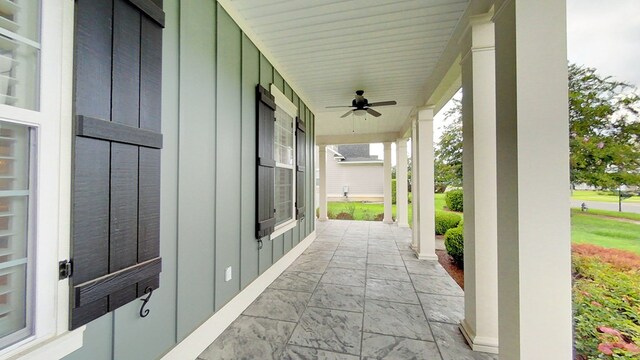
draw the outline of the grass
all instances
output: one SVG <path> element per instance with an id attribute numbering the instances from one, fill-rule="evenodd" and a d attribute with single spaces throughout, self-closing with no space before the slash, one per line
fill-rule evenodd
<path id="1" fill-rule="evenodd" d="M 635 213 L 623 212 L 604 210 L 594 209 L 590 209 L 586 212 L 582 212 L 577 208 L 573 208 L 571 213 L 576 213 L 581 214 L 599 216 L 603 216 L 615 218 L 625 219 L 629 220 L 640 221 L 640 213 Z"/>
<path id="2" fill-rule="evenodd" d="M 586 201 L 610 202 L 617 203 L 618 201 L 618 197 L 617 193 L 606 191 L 580 190 L 574 190 L 571 197 L 573 200 Z M 623 200 L 623 203 L 640 203 L 640 196 L 634 196 Z"/>
<path id="3" fill-rule="evenodd" d="M 640 224 L 628 223 L 587 214 L 580 213 L 579 211 L 572 211 L 572 240 L 574 243 L 581 244 L 587 243 L 604 247 L 625 250 L 640 254 Z"/>
<path id="4" fill-rule="evenodd" d="M 384 213 L 384 205 L 381 203 L 364 203 L 356 202 L 352 203 L 342 202 L 328 202 L 328 211 L 336 215 L 342 212 L 349 212 L 349 206 L 355 205 L 354 218 L 356 220 L 373 220 L 376 215 Z M 444 194 L 434 194 L 435 198 L 435 209 L 437 210 L 446 211 L 446 204 Z M 411 204 L 408 205 L 408 217 L 409 224 L 412 224 L 413 212 L 413 208 Z M 395 203 L 392 207 L 392 215 L 395 219 L 397 212 Z"/>

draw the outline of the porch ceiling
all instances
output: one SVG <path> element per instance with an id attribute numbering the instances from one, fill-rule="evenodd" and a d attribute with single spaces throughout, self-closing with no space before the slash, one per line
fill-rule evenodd
<path id="1" fill-rule="evenodd" d="M 236 20 L 242 22 L 248 34 L 278 68 L 286 79 L 309 104 L 316 114 L 316 135 L 327 137 L 336 135 L 342 137 L 368 133 L 372 139 L 378 134 L 398 133 L 417 106 L 422 106 L 434 90 L 428 83 L 451 42 L 457 27 L 469 4 L 469 0 L 332 0 L 296 1 L 228 0 L 221 1 Z M 350 105 L 356 89 L 363 89 L 370 102 L 396 100 L 398 105 L 376 109 L 384 115 L 376 119 L 371 116 L 339 119 L 348 109 L 337 111 L 324 108 L 331 105 Z"/>

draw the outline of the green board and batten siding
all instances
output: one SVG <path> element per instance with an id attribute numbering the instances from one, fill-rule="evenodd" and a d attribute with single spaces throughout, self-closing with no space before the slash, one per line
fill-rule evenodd
<path id="1" fill-rule="evenodd" d="M 299 107 L 299 117 L 305 122 L 307 139 L 306 204 L 312 204 L 315 185 L 313 155 L 314 117 L 295 92 L 219 5 L 212 0 L 163 0 L 166 19 L 163 47 L 163 74 L 162 129 L 164 136 L 161 175 L 161 253 L 163 264 L 160 288 L 154 293 L 148 306 L 151 312 L 147 318 L 139 318 L 140 301 L 134 301 L 88 324 L 82 348 L 69 356 L 67 360 L 92 359 L 155 359 L 160 357 L 188 335 L 285 254 L 313 231 L 314 206 L 306 206 L 306 218 L 296 227 L 270 241 L 265 237 L 263 250 L 259 250 L 255 235 L 255 152 L 256 109 L 255 86 L 259 83 L 268 89 L 272 82 Z M 228 282 L 224 282 L 224 269 L 229 266 L 233 268 L 233 279 Z"/>

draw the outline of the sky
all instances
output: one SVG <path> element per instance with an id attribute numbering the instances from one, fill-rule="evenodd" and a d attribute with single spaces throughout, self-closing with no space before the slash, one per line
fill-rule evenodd
<path id="1" fill-rule="evenodd" d="M 640 0 L 567 0 L 567 34 L 568 58 L 569 62 L 596 68 L 598 73 L 603 76 L 611 76 L 615 79 L 640 87 Z M 450 107 L 448 103 L 434 118 L 434 142 L 438 141 L 442 132 L 442 128 L 445 124 L 443 115 Z M 383 144 L 372 144 L 371 153 L 383 157 Z M 392 147 L 392 162 L 395 166 L 395 147 Z"/>

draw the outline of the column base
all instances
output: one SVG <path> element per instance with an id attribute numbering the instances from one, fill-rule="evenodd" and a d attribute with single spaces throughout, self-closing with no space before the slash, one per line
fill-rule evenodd
<path id="1" fill-rule="evenodd" d="M 408 228 L 410 227 L 408 223 L 398 223 L 398 227 L 403 228 Z"/>
<path id="2" fill-rule="evenodd" d="M 464 319 L 459 323 L 459 329 L 465 338 L 467 342 L 473 351 L 484 352 L 494 354 L 498 354 L 499 347 L 497 338 L 492 338 L 476 336 Z"/>
<path id="3" fill-rule="evenodd" d="M 324 217 L 320 217 L 319 219 L 318 217 L 318 221 L 323 222 L 328 221 L 328 218 Z"/>
<path id="4" fill-rule="evenodd" d="M 419 260 L 435 260 L 437 261 L 438 259 L 437 255 L 435 253 L 431 254 L 427 253 L 420 253 L 416 248 L 412 248 L 414 251 L 416 255 Z"/>
<path id="5" fill-rule="evenodd" d="M 393 220 L 383 219 L 383 223 L 388 224 L 393 224 L 394 222 Z"/>

